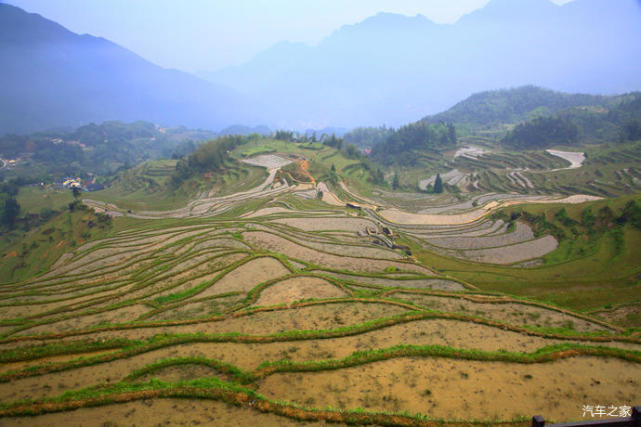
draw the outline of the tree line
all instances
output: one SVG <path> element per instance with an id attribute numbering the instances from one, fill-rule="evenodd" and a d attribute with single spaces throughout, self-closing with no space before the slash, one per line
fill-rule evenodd
<path id="1" fill-rule="evenodd" d="M 540 117 L 527 122 L 519 124 L 502 139 L 502 144 L 517 149 L 540 149 L 559 144 L 573 144 L 577 142 L 578 136 L 578 129 L 575 124 L 566 119 L 558 117 Z"/>
<path id="2" fill-rule="evenodd" d="M 242 144 L 247 143 L 252 136 L 226 135 L 207 142 L 202 144 L 192 153 L 187 156 L 180 159 L 177 163 L 174 172 L 171 177 L 171 182 L 175 188 L 195 175 L 207 172 L 215 172 L 223 170 L 227 162 L 231 161 L 230 152 L 235 148 Z"/>
<path id="3" fill-rule="evenodd" d="M 4 182 L 0 184 L 0 227 L 3 227 L 7 229 L 13 229 L 20 212 L 20 207 L 16 199 L 20 187 L 14 182 Z"/>
<path id="4" fill-rule="evenodd" d="M 573 107 L 558 111 L 553 115 L 546 115 L 528 120 L 519 124 L 501 140 L 505 146 L 517 149 L 543 149 L 557 144 L 596 143 L 614 141 L 620 142 L 641 140 L 641 93 L 637 92 L 617 97 L 618 103 L 608 105 L 604 107 L 594 106 L 587 106 Z"/>
<path id="5" fill-rule="evenodd" d="M 404 126 L 393 132 L 386 138 L 384 142 L 379 143 L 372 148 L 371 157 L 380 163 L 389 165 L 394 163 L 407 164 L 411 165 L 416 163 L 416 157 L 413 153 L 414 150 L 441 150 L 445 148 L 456 146 L 457 136 L 455 126 L 451 123 L 439 122 L 441 123 L 432 124 L 425 121 L 419 121 Z"/>

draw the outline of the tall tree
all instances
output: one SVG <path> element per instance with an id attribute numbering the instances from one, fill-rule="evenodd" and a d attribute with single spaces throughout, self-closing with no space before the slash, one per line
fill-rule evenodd
<path id="1" fill-rule="evenodd" d="M 400 185 L 399 180 L 398 172 L 395 172 L 393 178 L 392 186 L 394 190 L 398 189 L 399 185 Z"/>
<path id="2" fill-rule="evenodd" d="M 456 144 L 457 139 L 455 126 L 451 123 L 449 123 L 447 124 L 448 132 L 448 139 L 450 144 Z"/>
<path id="3" fill-rule="evenodd" d="M 2 224 L 10 228 L 14 225 L 20 211 L 20 207 L 18 203 L 14 197 L 6 197 L 1 207 L 0 220 Z"/>
<path id="4" fill-rule="evenodd" d="M 442 179 L 440 176 L 440 174 L 437 174 L 434 184 L 434 193 L 435 193 L 439 194 L 443 192 L 443 186 Z"/>

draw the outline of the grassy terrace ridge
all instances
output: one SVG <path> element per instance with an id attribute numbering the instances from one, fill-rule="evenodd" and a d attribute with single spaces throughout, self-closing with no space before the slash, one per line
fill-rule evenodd
<path id="1" fill-rule="evenodd" d="M 131 381 L 142 376 L 166 367 L 189 364 L 205 365 L 231 375 L 241 383 L 249 383 L 267 375 L 279 372 L 299 372 L 332 370 L 400 357 L 439 357 L 489 361 L 503 361 L 519 363 L 540 363 L 584 355 L 607 357 L 614 357 L 637 362 L 641 361 L 641 352 L 598 347 L 581 346 L 564 344 L 542 348 L 533 353 L 525 354 L 502 352 L 486 352 L 437 346 L 418 347 L 414 346 L 400 346 L 372 351 L 357 352 L 342 360 L 329 360 L 294 363 L 290 361 L 281 361 L 261 364 L 254 374 L 245 372 L 231 365 L 205 358 L 177 358 L 161 360 L 131 373 L 126 380 Z M 67 392 L 57 399 L 43 402 L 64 402 L 87 394 L 106 395 L 127 389 L 134 384 L 121 383 L 112 387 L 105 387 Z M 20 412 L 19 407 L 32 404 L 30 415 L 37 413 L 37 406 L 30 402 L 18 402 L 13 404 L 2 404 L 3 415 L 13 415 Z M 151 380 L 148 385 L 154 386 L 166 384 L 159 380 Z M 213 386 L 226 384 L 215 378 L 210 378 Z M 196 382 L 204 380 L 193 380 Z"/>
<path id="2" fill-rule="evenodd" d="M 481 194 L 490 188 L 495 192 L 520 191 L 506 169 L 531 168 L 522 174 L 538 187 L 536 195 L 574 193 L 560 190 L 566 176 L 568 188 L 579 173 L 621 176 L 632 189 L 634 180 L 621 172 L 626 166 L 606 166 L 591 146 L 584 169 L 549 171 L 566 167 L 568 162 L 540 151 L 496 152 L 475 159 L 450 157 L 456 152 L 421 156 L 419 164 L 433 166 L 445 159 L 464 173 L 477 167 L 487 168 L 477 193 L 447 185 L 444 195 L 413 191 L 432 169 L 408 168 L 399 172 L 400 189 L 392 189 L 392 168 L 380 177 L 370 160 L 322 144 L 253 139 L 230 149 L 220 171 L 193 176 L 183 181 L 183 194 L 174 197 L 162 190 L 173 174 L 170 161 L 148 162 L 122 174 L 102 199 L 116 204 L 123 215 L 104 222 L 89 209 L 63 210 L 22 237 L 17 234 L 3 244 L 1 272 L 8 272 L 0 290 L 0 417 L 35 415 L 155 398 L 212 399 L 297 420 L 386 425 L 525 425 L 532 414 L 499 407 L 491 396 L 466 400 L 469 410 L 460 412 L 440 386 L 474 387 L 473 376 L 485 371 L 529 402 L 540 378 L 581 370 L 593 363 L 595 384 L 582 391 L 590 401 L 607 401 L 611 382 L 622 377 L 621 404 L 627 404 L 641 366 L 641 324 L 638 244 L 641 238 L 630 202 L 641 203 L 636 194 L 578 204 L 528 203 L 503 207 L 471 223 L 411 225 L 388 223 L 373 206 L 440 215 L 468 213 L 492 201 L 511 200 L 516 194 Z M 272 183 L 257 189 L 267 176 L 267 169 L 242 163 L 265 154 L 297 161 L 291 173 L 307 172 L 341 200 L 367 204 L 366 209 L 330 205 L 320 200 L 312 186 Z M 498 257 L 544 238 L 553 238 L 558 244 L 542 255 L 500 263 L 471 257 L 477 252 Z M 570 397 L 556 406 L 544 401 L 534 410 L 560 422 L 578 418 L 574 407 L 584 402 Z M 22 194 L 31 212 L 42 203 L 58 207 L 55 191 L 42 197 L 35 188 Z M 620 151 L 604 145 L 599 151 L 635 158 L 635 144 L 624 143 Z M 320 393 L 299 399 L 286 394 L 300 383 Z M 433 376 L 451 372 L 462 361 L 473 367 L 453 379 Z M 511 366 L 520 376 L 507 380 L 498 369 Z M 132 217 L 126 210 L 153 212 L 149 218 Z M 555 385 L 563 394 L 571 391 L 564 382 Z M 342 384 L 342 375 L 359 381 Z M 463 395 L 481 395 L 470 387 Z M 382 390 L 374 396 L 368 393 L 370 387 Z M 427 385 L 411 390 L 416 381 Z M 180 214 L 161 214 L 171 208 Z"/>
<path id="3" fill-rule="evenodd" d="M 604 357 L 615 357 L 638 363 L 641 359 L 641 352 L 600 347 L 595 347 L 565 344 L 561 345 L 544 347 L 532 353 L 486 352 L 475 350 L 470 350 L 439 346 L 426 346 L 422 347 L 403 345 L 390 348 L 358 352 L 340 360 L 333 359 L 298 363 L 286 360 L 265 363 L 260 366 L 255 375 L 262 377 L 279 372 L 311 372 L 346 368 L 393 358 L 414 357 L 433 357 L 452 358 L 468 360 L 497 361 L 520 363 L 540 363 L 549 362 L 563 358 L 574 357 L 585 355 Z"/>
<path id="4" fill-rule="evenodd" d="M 307 408 L 290 403 L 271 400 L 249 389 L 211 378 L 188 381 L 175 384 L 155 380 L 141 384 L 120 383 L 104 389 L 86 389 L 64 394 L 58 398 L 39 401 L 26 401 L 0 407 L 0 416 L 38 415 L 43 413 L 63 411 L 87 407 L 127 402 L 135 400 L 165 397 L 196 398 L 221 400 L 234 405 L 249 405 L 263 412 L 270 412 L 300 421 L 312 421 L 343 422 L 351 424 L 378 424 L 382 425 L 435 426 L 441 425 L 454 426 L 525 425 L 531 421 L 521 418 L 504 421 L 447 420 L 434 418 L 424 415 L 418 415 L 372 412 L 359 409 L 349 411 L 337 410 L 330 408 L 325 409 Z"/>
<path id="5" fill-rule="evenodd" d="M 223 343 L 227 342 L 240 343 L 260 343 L 291 342 L 315 339 L 327 339 L 357 335 L 400 324 L 430 319 L 444 319 L 464 321 L 489 326 L 533 336 L 583 342 L 627 342 L 641 345 L 641 338 L 628 336 L 578 334 L 574 331 L 558 329 L 549 331 L 532 328 L 525 328 L 454 313 L 408 311 L 404 314 L 390 318 L 376 320 L 331 330 L 291 330 L 269 335 L 248 335 L 239 333 L 205 334 L 201 333 L 189 334 L 171 334 L 157 335 L 145 341 L 119 340 L 103 341 L 97 343 L 90 341 L 71 342 L 67 344 L 53 344 L 17 349 L 4 355 L 2 362 L 30 360 L 36 360 L 44 357 L 63 354 L 71 354 L 101 349 L 121 349 L 118 351 L 87 358 L 83 357 L 65 362 L 36 365 L 17 371 L 11 371 L 0 374 L 0 383 L 29 376 L 38 376 L 126 358 L 164 348 L 191 343 Z M 563 349 L 575 351 L 562 356 L 583 354 L 607 357 L 618 357 L 639 363 L 639 351 L 626 350 L 608 347 L 594 347 L 571 343 L 562 344 Z M 424 347 L 409 346 L 409 353 L 397 352 L 390 350 L 391 354 L 401 355 L 405 354 L 414 355 L 453 357 L 457 355 L 463 357 L 461 352 L 448 356 L 448 350 L 441 350 L 443 346 L 431 347 Z M 554 360 L 536 353 L 540 359 L 495 359 L 528 362 Z M 342 301 L 301 302 L 297 307 L 303 307 L 315 304 L 346 302 Z M 260 307 L 253 310 L 253 313 L 283 309 L 286 307 Z M 378 302 L 374 300 L 356 299 L 356 301 Z M 238 315 L 245 316 L 252 313 L 238 312 Z M 215 320 L 224 321 L 223 317 Z M 412 307 L 399 303 L 407 308 Z"/>
<path id="6" fill-rule="evenodd" d="M 387 319 L 380 319 L 381 323 L 370 323 L 354 326 L 355 331 L 370 327 L 381 327 L 387 324 L 419 319 L 436 318 L 459 319 L 487 325 L 496 326 L 530 334 L 537 334 L 548 337 L 593 340 L 630 340 L 625 334 L 614 335 L 601 332 L 597 334 L 581 334 L 574 330 L 561 328 L 547 328 L 534 326 L 520 327 L 476 316 L 471 316 L 464 313 L 449 313 L 423 308 L 419 305 L 410 304 L 405 301 L 392 298 L 370 297 L 348 297 L 325 300 L 317 300 L 311 299 L 290 304 L 265 307 L 248 307 L 247 302 L 243 302 L 234 312 L 230 312 L 227 316 L 217 316 L 202 318 L 160 322 L 140 321 L 107 325 L 102 325 L 92 328 L 53 334 L 33 335 L 19 335 L 2 338 L 1 343 L 36 340 L 46 340 L 67 337 L 93 334 L 97 332 L 181 325 L 223 321 L 228 317 L 245 317 L 260 312 L 286 310 L 304 307 L 312 305 L 335 304 L 349 302 L 360 302 L 374 304 L 388 304 L 402 307 L 410 311 L 404 315 Z M 622 329 L 590 317 L 542 304 L 535 304 L 518 299 L 510 300 L 501 300 L 492 301 L 481 300 L 485 303 L 497 304 L 512 303 L 537 306 L 571 315 L 605 327 L 614 331 L 622 331 Z M 306 335 L 323 337 L 323 331 L 288 331 L 277 336 L 302 336 Z M 342 329 L 326 332 L 333 336 L 338 333 L 352 333 L 350 329 Z M 457 298 L 457 294 L 431 293 L 430 294 Z M 273 283 L 265 282 L 258 287 L 264 287 Z M 254 300 L 255 296 L 247 296 L 250 301 Z M 417 293 L 413 290 L 406 290 L 407 293 Z"/>

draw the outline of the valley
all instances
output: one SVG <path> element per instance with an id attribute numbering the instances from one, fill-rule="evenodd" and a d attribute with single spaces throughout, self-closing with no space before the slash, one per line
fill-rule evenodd
<path id="1" fill-rule="evenodd" d="M 469 192 L 464 184 L 458 193 L 391 192 L 369 185 L 361 162 L 321 143 L 288 143 L 264 139 L 242 144 L 229 153 L 236 168 L 249 167 L 253 174 L 224 181 L 182 206 L 179 201 L 166 210 L 129 204 L 112 189 L 98 200 L 83 197 L 78 222 L 99 215 L 110 218 L 103 233 L 60 252 L 35 275 L 0 285 L 1 326 L 0 415 L 11 425 L 45 425 L 65 414 L 83 425 L 97 416 L 116 422 L 134 422 L 142 416 L 188 423 L 210 419 L 285 425 L 299 421 L 407 425 L 460 424 L 471 418 L 489 424 L 529 425 L 531 415 L 544 412 L 549 420 L 580 420 L 582 403 L 590 401 L 633 405 L 638 399 L 641 357 L 638 244 L 641 230 L 615 220 L 637 196 L 608 199 L 591 194 L 557 193 L 507 185 L 508 177 L 496 193 Z M 548 158 L 536 153 L 512 154 L 495 152 L 507 165 L 529 158 L 546 158 L 547 175 L 586 173 L 590 162 L 566 170 L 562 153 Z M 594 212 L 601 227 L 586 240 L 579 239 L 588 212 Z M 466 150 L 454 158 L 484 162 L 488 154 Z M 35 232 L 34 242 L 47 240 Z M 332 165 L 340 180 L 332 180 Z M 540 399 L 542 392 L 555 399 Z"/>
<path id="2" fill-rule="evenodd" d="M 241 426 L 356 425 L 446 427 L 543 427 L 543 423 L 590 427 L 625 417 L 638 427 L 641 399 L 641 60 L 640 52 L 641 4 L 638 0 L 349 1 L 136 1 L 0 0 L 0 426 Z"/>

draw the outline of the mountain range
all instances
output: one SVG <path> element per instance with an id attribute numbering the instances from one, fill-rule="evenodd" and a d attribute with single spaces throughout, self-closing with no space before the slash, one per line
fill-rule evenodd
<path id="1" fill-rule="evenodd" d="M 463 17 L 453 24 L 437 24 L 420 15 L 411 17 L 383 12 L 353 25 L 345 25 L 314 46 L 283 41 L 264 51 L 244 65 L 195 75 L 156 66 L 123 47 L 98 37 L 75 34 L 56 23 L 7 4 L 0 4 L 0 68 L 3 74 L 0 89 L 0 135 L 111 120 L 146 120 L 166 126 L 184 126 L 217 130 L 236 124 L 251 126 L 263 123 L 271 128 L 313 129 L 385 124 L 395 126 L 442 111 L 475 92 L 533 84 L 560 91 L 608 94 L 641 89 L 641 6 L 639 0 L 575 0 L 560 7 L 548 0 L 491 0 L 485 7 Z"/>
<path id="2" fill-rule="evenodd" d="M 383 12 L 354 25 L 343 26 L 316 46 L 282 42 L 263 52 L 244 65 L 200 75 L 205 78 L 270 103 L 269 114 L 264 120 L 291 127 L 320 127 L 330 123 L 336 126 L 374 125 L 385 124 L 396 126 L 445 109 L 475 92 L 533 84 L 560 91 L 609 94 L 641 89 L 641 31 L 641 3 L 636 0 L 578 0 L 559 6 L 547 0 L 491 0 L 485 7 L 462 17 L 454 25 L 437 24 L 422 16 L 410 17 Z"/>
<path id="3" fill-rule="evenodd" d="M 180 71 L 161 68 L 143 59 L 130 51 L 107 40 L 89 35 L 78 35 L 51 21 L 8 4 L 0 4 L 0 65 L 2 80 L 0 88 L 0 133 L 22 133 L 62 126 L 73 127 L 83 124 L 115 119 L 126 121 L 146 120 L 168 126 L 183 125 L 215 129 L 234 122 L 242 110 L 242 97 L 233 91 Z"/>

